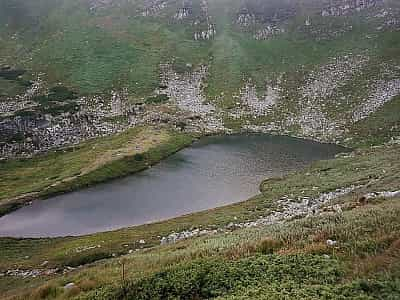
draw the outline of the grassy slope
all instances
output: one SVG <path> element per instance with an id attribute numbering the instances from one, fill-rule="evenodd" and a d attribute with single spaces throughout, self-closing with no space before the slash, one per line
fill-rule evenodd
<path id="1" fill-rule="evenodd" d="M 400 97 L 396 97 L 368 118 L 360 121 L 352 126 L 347 134 L 348 137 L 352 138 L 352 145 L 355 147 L 361 147 L 371 145 L 376 145 L 389 140 L 393 137 L 400 136 Z"/>
<path id="2" fill-rule="evenodd" d="M 343 27 L 343 21 L 353 25 L 353 30 L 330 40 L 316 41 L 313 35 L 301 29 L 305 18 L 300 11 L 297 17 L 289 20 L 287 33 L 268 41 L 255 41 L 250 33 L 241 31 L 234 23 L 236 15 L 242 4 L 239 0 L 229 0 L 209 1 L 209 9 L 212 21 L 216 23 L 217 35 L 213 41 L 192 41 L 192 29 L 188 21 L 180 22 L 174 21 L 172 17 L 180 4 L 173 2 L 156 17 L 141 17 L 140 13 L 143 6 L 142 1 L 126 2 L 93 12 L 89 11 L 88 1 L 56 1 L 42 0 L 37 6 L 16 0 L 20 9 L 4 7 L 4 13 L 8 18 L 4 17 L 2 22 L 9 25 L 0 30 L 1 44 L 0 55 L 5 63 L 22 67 L 37 72 L 44 71 L 50 84 L 62 82 L 81 93 L 97 93 L 116 88 L 127 87 L 132 95 L 139 97 L 148 95 L 157 87 L 159 79 L 158 66 L 160 62 L 175 59 L 179 70 L 186 64 L 210 63 L 210 75 L 206 92 L 210 99 L 224 92 L 222 107 L 230 107 L 233 103 L 232 95 L 238 92 L 243 83 L 243 78 L 251 77 L 261 90 L 264 86 L 264 82 L 267 77 L 275 78 L 282 72 L 292 72 L 300 67 L 310 69 L 317 65 L 325 63 L 329 57 L 345 54 L 362 52 L 368 50 L 369 55 L 376 55 L 379 61 L 390 61 L 393 57 L 398 58 L 399 34 L 387 32 L 371 34 L 367 39 L 365 32 L 375 32 L 375 24 L 364 18 L 362 14 L 338 20 L 313 16 L 313 22 L 319 27 L 329 30 Z M 24 22 L 17 22 L 9 15 L 21 15 Z M 313 5 L 311 0 L 302 4 L 308 9 Z M 10 37 L 17 32 L 15 38 Z"/>
<path id="3" fill-rule="evenodd" d="M 211 20 L 216 23 L 217 34 L 214 40 L 206 41 L 192 41 L 193 28 L 190 24 L 191 20 L 177 21 L 172 18 L 181 3 L 172 2 L 155 17 L 142 17 L 140 13 L 144 6 L 143 1 L 124 2 L 91 12 L 87 1 L 43 0 L 37 5 L 28 4 L 20 0 L 14 0 L 20 7 L 17 11 L 4 7 L 3 14 L 9 18 L 0 19 L 6 26 L 0 27 L 0 62 L 27 69 L 24 79 L 28 79 L 37 73 L 45 71 L 44 79 L 50 86 L 60 82 L 80 94 L 108 93 L 112 89 L 128 88 L 131 100 L 148 97 L 159 84 L 159 62 L 174 61 L 175 70 L 185 71 L 188 63 L 195 66 L 205 62 L 210 68 L 204 90 L 209 101 L 216 101 L 218 106 L 224 109 L 236 107 L 238 100 L 234 98 L 247 80 L 251 78 L 260 92 L 264 89 L 266 79 L 274 81 L 283 74 L 282 89 L 288 93 L 280 101 L 274 121 L 279 120 L 280 114 L 297 113 L 299 97 L 298 87 L 304 85 L 305 75 L 330 61 L 329 58 L 361 53 L 370 57 L 368 65 L 362 70 L 362 74 L 353 78 L 343 87 L 338 89 L 333 97 L 329 98 L 322 109 L 332 120 L 341 120 L 368 96 L 372 82 L 381 79 L 383 62 L 391 67 L 400 64 L 400 31 L 376 31 L 380 23 L 374 18 L 367 17 L 368 11 L 341 18 L 321 18 L 318 13 L 321 4 L 312 0 L 301 1 L 297 16 L 286 22 L 286 32 L 267 41 L 255 41 L 251 33 L 241 29 L 235 23 L 236 14 L 243 3 L 237 0 L 208 1 Z M 224 121 L 227 127 L 238 130 L 247 122 L 262 125 L 271 121 L 271 116 L 255 118 L 245 117 L 236 120 L 225 116 Z M 21 93 L 23 88 L 20 81 L 8 81 L 0 79 L 0 96 Z M 329 32 L 346 28 L 345 24 L 352 24 L 352 30 L 326 40 L 317 41 L 314 31 Z M 312 9 L 312 30 L 304 27 L 305 19 Z M 9 15 L 24 15 L 23 21 L 17 22 Z M 337 100 L 339 94 L 345 96 L 346 101 Z M 386 3 L 391 7 L 399 6 L 397 2 Z M 194 11 L 200 10 L 195 0 Z M 278 0 L 271 6 L 280 6 Z"/>
<path id="4" fill-rule="evenodd" d="M 146 242 L 145 248 L 158 245 L 160 236 L 175 231 L 202 226 L 210 228 L 227 224 L 236 218 L 236 223 L 242 220 L 255 219 L 260 215 L 267 215 L 269 210 L 274 207 L 274 201 L 285 195 L 314 195 L 352 184 L 366 184 L 372 179 L 378 179 L 365 187 L 337 201 L 349 204 L 349 209 L 355 205 L 359 196 L 368 191 L 392 190 L 398 189 L 400 182 L 399 173 L 399 146 L 360 150 L 352 157 L 319 162 L 305 170 L 288 176 L 282 180 L 270 182 L 266 181 L 262 186 L 263 193 L 245 202 L 225 207 L 181 217 L 163 222 L 75 238 L 45 239 L 0 239 L 0 246 L 3 251 L 0 260 L 1 270 L 18 266 L 24 268 L 38 267 L 44 260 L 49 260 L 49 266 L 79 265 L 101 258 L 107 258 L 114 254 L 125 254 L 130 249 L 139 249 L 143 247 L 138 241 L 143 238 Z M 332 251 L 326 248 L 323 240 L 328 238 L 339 239 L 343 244 L 341 250 L 345 255 L 345 261 L 356 259 L 358 254 L 353 253 L 359 246 L 355 230 L 359 231 L 360 242 L 365 238 L 368 242 L 358 250 L 367 251 L 365 255 L 377 255 L 382 250 L 378 240 L 379 231 L 391 236 L 390 240 L 399 238 L 396 219 L 391 217 L 400 209 L 397 202 L 391 200 L 390 204 L 368 207 L 371 216 L 360 218 L 360 214 L 364 214 L 364 208 L 347 213 L 349 219 L 345 224 L 334 222 L 329 218 L 317 218 L 318 221 L 299 221 L 302 226 L 289 224 L 282 227 L 283 233 L 275 232 L 275 226 L 254 230 L 269 233 L 256 237 L 240 231 L 236 239 L 230 234 L 215 238 L 209 238 L 180 243 L 176 245 L 158 248 L 134 255 L 128 256 L 129 279 L 140 278 L 182 260 L 181 253 L 186 260 L 218 254 L 223 249 L 232 256 L 238 250 L 238 258 L 252 249 L 242 245 L 258 243 L 258 239 L 272 235 L 290 244 L 288 252 L 305 251 L 322 248 L 321 252 Z M 120 278 L 116 260 L 112 260 L 59 279 L 58 286 L 69 280 L 76 282 L 89 278 L 95 282 L 95 286 L 107 286 Z M 13 284 L 29 286 L 30 281 L 24 283 L 5 278 L 1 279 L 4 291 L 12 289 Z M 317 231 L 314 227 L 327 229 L 326 235 L 315 243 L 304 236 L 311 236 Z M 102 247 L 78 253 L 74 250 L 78 247 L 98 245 Z M 358 220 L 365 225 L 351 225 L 354 220 Z M 384 249 L 391 244 L 385 240 Z M 373 217 L 374 214 L 383 214 L 382 217 Z M 308 249 L 309 242 L 314 245 Z M 110 289 L 115 293 L 115 288 Z"/>
<path id="5" fill-rule="evenodd" d="M 37 156 L 31 159 L 15 160 L 0 162 L 0 175 L 2 179 L 0 186 L 0 215 L 17 208 L 22 203 L 32 198 L 38 197 L 42 198 L 58 193 L 69 191 L 94 184 L 142 170 L 191 143 L 192 137 L 164 129 L 142 128 L 135 128 L 111 137 L 94 139 L 71 148 Z"/>
<path id="6" fill-rule="evenodd" d="M 4 46 L 0 51 L 0 56 L 4 57 L 5 63 L 22 66 L 36 72 L 46 71 L 47 79 L 51 84 L 61 81 L 73 88 L 81 93 L 97 93 L 115 88 L 127 87 L 132 94 L 136 96 L 149 95 L 158 85 L 159 69 L 159 63 L 164 60 L 170 60 L 175 57 L 185 62 L 199 63 L 207 54 L 202 44 L 195 43 L 191 38 L 191 34 L 186 34 L 184 26 L 177 24 L 169 24 L 168 19 L 162 15 L 158 18 L 146 18 L 140 16 L 140 10 L 143 6 L 140 0 L 134 3 L 126 3 L 121 6 L 107 8 L 105 13 L 101 10 L 95 13 L 89 11 L 88 1 L 58 1 L 56 5 L 52 1 L 42 0 L 43 7 L 40 13 L 43 17 L 35 19 L 37 25 L 27 24 L 16 24 L 8 31 L 0 31 L 1 41 Z M 22 14 L 21 20 L 32 10 L 21 1 L 16 1 L 22 8 L 17 12 L 11 9 L 5 10 L 5 14 Z M 10 37 L 11 33 L 18 32 L 15 44 Z M 21 51 L 10 54 L 18 46 L 22 46 Z"/>

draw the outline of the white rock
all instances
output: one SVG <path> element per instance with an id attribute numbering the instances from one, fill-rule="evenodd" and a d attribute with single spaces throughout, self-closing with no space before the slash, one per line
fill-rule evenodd
<path id="1" fill-rule="evenodd" d="M 76 285 L 76 284 L 72 282 L 68 283 L 64 286 L 65 291 L 66 290 L 69 290 L 77 286 Z"/>
<path id="2" fill-rule="evenodd" d="M 337 244 L 337 241 L 328 239 L 326 242 L 327 245 L 329 246 L 333 246 Z"/>
<path id="3" fill-rule="evenodd" d="M 333 208 L 333 210 L 338 213 L 342 213 L 342 209 L 340 205 L 336 204 L 338 205 L 334 205 Z"/>
<path id="4" fill-rule="evenodd" d="M 43 262 L 40 266 L 44 267 L 45 266 L 50 262 L 46 260 L 46 261 Z"/>

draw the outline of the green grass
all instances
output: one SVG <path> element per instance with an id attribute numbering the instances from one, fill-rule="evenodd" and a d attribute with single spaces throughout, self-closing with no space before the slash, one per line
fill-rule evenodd
<path id="1" fill-rule="evenodd" d="M 353 30 L 330 40 L 316 41 L 314 36 L 302 27 L 304 23 L 304 11 L 312 7 L 313 14 L 318 12 L 312 0 L 302 3 L 305 9 L 286 22 L 287 33 L 267 41 L 257 41 L 252 38 L 252 32 L 241 31 L 234 23 L 237 11 L 242 7 L 241 1 L 209 1 L 209 10 L 217 29 L 216 39 L 209 41 L 192 41 L 193 29 L 189 21 L 180 22 L 174 21 L 172 17 L 180 3 L 172 3 L 156 17 L 140 17 L 140 12 L 144 5 L 141 1 L 112 6 L 96 12 L 90 12 L 87 3 L 83 1 L 70 2 L 65 0 L 53 1 L 43 0 L 36 4 L 28 4 L 20 0 L 11 5 L 8 1 L 3 5 L 4 23 L 10 25 L 0 32 L 2 47 L 0 54 L 4 59 L 4 63 L 21 66 L 36 73 L 44 71 L 50 85 L 62 82 L 80 93 L 99 93 L 127 87 L 130 93 L 136 97 L 148 97 L 159 85 L 159 66 L 161 62 L 172 61 L 177 70 L 182 72 L 187 70 L 186 64 L 197 65 L 204 62 L 210 65 L 210 74 L 207 82 L 206 93 L 210 100 L 224 93 L 220 106 L 226 108 L 230 107 L 234 104 L 232 95 L 238 92 L 244 80 L 251 77 L 261 91 L 264 87 L 266 78 L 274 79 L 283 72 L 294 72 L 300 68 L 310 69 L 326 62 L 329 57 L 351 53 L 355 54 L 366 51 L 371 55 L 376 55 L 381 61 L 388 61 L 394 58 L 398 60 L 399 32 L 389 32 L 375 33 L 375 22 L 366 21 L 363 14 L 358 14 L 344 18 L 322 18 L 314 14 L 312 19 L 316 27 L 329 31 L 342 27 L 345 22 L 353 25 Z M 10 35 L 18 32 L 18 39 L 11 39 Z M 194 6 L 196 12 L 199 4 L 195 1 Z M 270 5 L 280 7 L 279 2 Z M 365 33 L 373 33 L 368 39 Z"/>
<path id="2" fill-rule="evenodd" d="M 167 95 L 163 94 L 160 94 L 149 98 L 147 98 L 145 102 L 148 104 L 159 104 L 167 102 L 169 98 Z"/>
<path id="3" fill-rule="evenodd" d="M 260 286 L 270 285 L 275 286 L 282 284 L 297 285 L 306 284 L 310 285 L 319 284 L 331 284 L 338 281 L 340 274 L 339 266 L 336 260 L 328 260 L 318 256 L 312 257 L 299 255 L 287 256 L 271 256 L 258 256 L 232 261 L 220 259 L 203 259 L 185 265 L 181 265 L 156 274 L 152 276 L 125 286 L 113 298 L 118 299 L 141 299 L 145 300 L 168 299 L 210 299 L 237 291 L 255 283 Z"/>
<path id="4" fill-rule="evenodd" d="M 176 58 L 185 62 L 199 63 L 206 55 L 202 45 L 191 40 L 191 36 L 186 33 L 184 25 L 170 24 L 164 19 L 157 20 L 153 18 L 133 17 L 141 3 L 127 4 L 123 8 L 109 7 L 106 14 L 101 13 L 90 13 L 87 4 L 80 1 L 72 3 L 68 1 L 60 1 L 54 5 L 47 1 L 48 10 L 46 18 L 44 11 L 42 17 L 38 19 L 40 25 L 31 40 L 27 35 L 22 42 L 30 51 L 19 51 L 18 64 L 25 65 L 31 70 L 37 72 L 46 71 L 46 79 L 51 85 L 60 81 L 81 93 L 97 93 L 127 87 L 135 97 L 150 95 L 158 85 L 159 78 L 159 65 L 161 61 Z M 16 24 L 17 30 L 25 30 L 25 24 Z M 29 10 L 24 3 L 18 4 L 25 9 Z M 14 63 L 12 58 L 9 63 Z"/>

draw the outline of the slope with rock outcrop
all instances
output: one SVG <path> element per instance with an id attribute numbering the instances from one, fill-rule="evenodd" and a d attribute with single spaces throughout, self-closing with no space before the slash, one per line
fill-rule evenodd
<path id="1" fill-rule="evenodd" d="M 38 1 L 6 0 L 0 2 L 0 147 L 1 202 L 7 211 L 21 204 L 20 197 L 65 191 L 139 170 L 190 143 L 195 135 L 240 132 L 261 132 L 299 136 L 353 147 L 354 151 L 314 165 L 284 177 L 268 179 L 261 184 L 261 194 L 244 202 L 156 223 L 86 236 L 51 239 L 0 239 L 0 299 L 206 299 L 395 299 L 400 297 L 399 251 L 400 229 L 398 220 L 400 193 L 399 162 L 400 110 L 400 4 L 394 0 L 279 0 L 196 0 L 179 2 L 167 0 L 120 0 Z"/>
<path id="2" fill-rule="evenodd" d="M 349 129 L 393 100 L 400 93 L 399 28 L 400 7 L 396 1 L 386 0 L 360 1 L 226 1 L 135 1 L 42 1 L 35 5 L 16 0 L 2 2 L 0 66 L 0 123 L 2 140 L 0 152 L 3 159 L 30 155 L 77 144 L 88 139 L 115 134 L 142 124 L 163 124 L 184 131 L 207 133 L 241 131 L 267 132 L 300 136 L 323 141 L 351 144 Z M 392 135 L 399 133 L 394 128 Z"/>

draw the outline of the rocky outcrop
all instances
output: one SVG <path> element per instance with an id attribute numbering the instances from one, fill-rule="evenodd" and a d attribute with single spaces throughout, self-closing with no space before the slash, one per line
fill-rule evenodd
<path id="1" fill-rule="evenodd" d="M 236 24 L 237 24 L 242 27 L 247 27 L 255 24 L 256 22 L 256 16 L 252 13 L 248 12 L 248 10 L 246 9 L 242 9 L 241 12 L 238 13 L 236 19 Z"/>
<path id="2" fill-rule="evenodd" d="M 42 276 L 48 276 L 60 273 L 60 271 L 57 267 L 52 269 L 29 269 L 31 270 L 16 269 L 8 270 L 4 273 L 0 273 L 0 277 L 5 276 L 13 277 L 30 278 L 34 278 Z"/>
<path id="3" fill-rule="evenodd" d="M 248 228 L 278 224 L 292 220 L 299 217 L 308 217 L 324 213 L 327 211 L 332 211 L 335 213 L 340 213 L 343 211 L 339 205 L 326 206 L 335 199 L 345 196 L 362 187 L 363 186 L 350 186 L 343 188 L 339 188 L 333 191 L 320 194 L 318 197 L 314 197 L 300 196 L 295 199 L 285 195 L 275 202 L 277 204 L 277 208 L 271 212 L 270 212 L 268 216 L 260 216 L 257 220 L 244 222 L 231 222 L 223 227 L 212 229 L 201 229 L 197 228 L 192 230 L 185 230 L 179 233 L 174 232 L 160 239 L 161 244 L 165 244 L 174 243 L 181 240 L 203 235 L 207 235 L 230 231 L 239 228 Z"/>
<path id="4" fill-rule="evenodd" d="M 192 15 L 192 8 L 190 7 L 182 7 L 184 8 L 179 8 L 174 16 L 174 18 L 178 20 L 182 20 L 187 18 Z"/>
<path id="5" fill-rule="evenodd" d="M 397 191 L 392 191 L 374 192 L 368 193 L 362 196 L 362 198 L 366 200 L 382 198 L 391 198 L 400 197 L 400 190 L 395 190 Z"/>
<path id="6" fill-rule="evenodd" d="M 222 121 L 216 108 L 213 104 L 208 103 L 203 93 L 202 86 L 203 80 L 206 78 L 208 70 L 206 66 L 201 66 L 193 72 L 182 74 L 178 74 L 174 72 L 169 64 L 165 64 L 161 66 L 162 72 L 162 85 L 166 87 L 163 92 L 167 94 L 170 99 L 175 103 L 178 108 L 200 118 L 204 123 L 204 129 L 209 132 L 213 132 L 224 131 L 224 127 Z"/>
<path id="7" fill-rule="evenodd" d="M 194 40 L 208 40 L 213 39 L 216 34 L 216 29 L 214 24 L 208 24 L 206 29 L 194 32 Z"/>
<path id="8" fill-rule="evenodd" d="M 378 21 L 380 23 L 376 29 L 379 31 L 399 31 L 400 29 L 400 8 L 393 8 L 385 7 L 369 18 L 374 22 Z"/>
<path id="9" fill-rule="evenodd" d="M 357 12 L 370 8 L 376 7 L 382 4 L 384 2 L 381 0 L 330 0 L 328 5 L 322 10 L 321 14 L 323 17 L 330 16 L 340 16 L 347 15 L 352 13 Z"/>
<path id="10" fill-rule="evenodd" d="M 0 104 L 0 116 L 8 116 L 22 110 L 32 108 L 38 105 L 36 102 L 28 100 L 20 100 L 14 101 L 11 100 L 7 101 L 1 101 Z"/>
<path id="11" fill-rule="evenodd" d="M 12 115 L 17 111 L 28 106 L 31 108 L 37 106 L 37 102 L 31 105 L 30 102 L 5 102 L 8 103 L 23 103 L 18 106 L 14 106 L 12 110 L 7 107 L 8 111 L 8 115 L 4 118 L 0 120 L 0 135 L 5 142 L 0 142 L 0 159 L 22 156 L 30 156 L 37 153 L 47 152 L 52 149 L 79 144 L 88 139 L 114 134 L 125 130 L 130 127 L 129 122 L 122 123 L 113 121 L 112 118 L 119 117 L 129 118 L 129 116 L 137 114 L 142 108 L 140 106 L 129 104 L 127 100 L 127 90 L 118 92 L 116 91 L 111 91 L 111 99 L 106 99 L 100 96 L 82 97 L 74 102 L 75 107 L 73 111 L 69 112 L 54 113 L 44 113 L 33 111 L 28 114 L 22 115 Z M 13 140 L 14 136 L 22 140 Z M 7 136 L 12 139 L 7 141 Z"/>
<path id="12" fill-rule="evenodd" d="M 359 55 L 357 56 L 349 55 L 343 57 L 333 58 L 331 62 L 310 73 L 306 79 L 306 83 L 298 89 L 302 98 L 298 104 L 298 109 L 287 117 L 285 127 L 299 127 L 301 135 L 307 137 L 318 137 L 319 140 L 326 141 L 331 141 L 341 136 L 344 132 L 346 121 L 345 119 L 333 119 L 328 115 L 327 110 L 328 100 L 334 95 L 338 98 L 338 90 L 342 87 L 357 74 L 359 74 L 368 61 L 368 57 Z"/>
<path id="13" fill-rule="evenodd" d="M 113 4 L 114 0 L 89 0 L 89 7 L 90 11 L 94 11 L 105 8 Z"/>
<path id="14" fill-rule="evenodd" d="M 256 87 L 249 82 L 245 86 L 245 87 L 241 89 L 240 93 L 240 97 L 241 103 L 245 104 L 249 108 L 249 113 L 253 115 L 260 116 L 264 115 L 269 112 L 271 112 L 278 101 L 280 97 L 280 93 L 281 91 L 279 85 L 279 80 L 276 86 L 266 84 L 265 91 L 261 97 L 258 97 Z"/>
<path id="15" fill-rule="evenodd" d="M 287 20 L 296 15 L 297 5 L 289 4 L 283 1 L 280 3 L 271 3 L 267 1 L 261 5 L 250 2 L 245 2 L 238 12 L 234 21 L 238 25 L 245 31 L 252 33 L 254 39 L 259 40 L 267 40 L 272 38 L 285 32 L 285 27 Z M 310 23 L 310 19 L 307 19 L 307 24 Z"/>
<path id="16" fill-rule="evenodd" d="M 284 28 L 280 28 L 275 25 L 266 25 L 266 27 L 257 31 L 254 35 L 254 38 L 257 40 L 267 40 L 273 38 L 273 37 L 283 33 L 285 32 L 285 29 Z"/>
<path id="17" fill-rule="evenodd" d="M 323 100 L 332 96 L 341 87 L 345 85 L 354 76 L 362 71 L 362 68 L 369 62 L 369 57 L 362 55 L 354 55 L 350 54 L 348 55 L 334 58 L 327 64 L 312 72 L 307 76 L 305 85 L 300 89 L 302 97 L 314 101 L 319 99 Z"/>
<path id="18" fill-rule="evenodd" d="M 381 81 L 373 85 L 375 85 L 372 92 L 368 98 L 360 105 L 354 110 L 352 118 L 354 122 L 360 121 L 376 111 L 387 102 L 391 100 L 396 96 L 400 95 L 400 79 L 394 79 L 390 81 Z"/>
<path id="19" fill-rule="evenodd" d="M 141 13 L 142 16 L 145 17 L 158 15 L 160 12 L 161 11 L 167 7 L 167 1 L 161 0 L 153 0 L 146 3 L 147 6 Z"/>
<path id="20" fill-rule="evenodd" d="M 7 158 L 19 156 L 24 157 L 62 147 L 75 145 L 91 138 L 105 136 L 120 132 L 126 129 L 122 125 L 111 122 L 104 121 L 84 115 L 74 114 L 64 114 L 50 119 L 50 121 L 44 121 L 45 126 L 38 126 L 37 124 L 40 119 L 35 119 L 35 121 L 27 123 L 27 120 L 16 117 L 7 121 L 9 122 L 0 124 L 3 129 L 14 125 L 15 133 L 21 132 L 25 138 L 21 142 L 17 141 L 5 143 L 0 143 L 0 158 Z M 24 124 L 23 128 L 18 124 Z"/>
<path id="21" fill-rule="evenodd" d="M 201 7 L 200 16 L 199 14 L 193 24 L 194 28 L 193 39 L 197 41 L 202 40 L 209 40 L 214 38 L 216 34 L 217 33 L 215 24 L 212 20 L 212 18 L 209 14 L 208 8 L 208 4 L 207 0 L 201 0 L 200 3 L 200 9 Z"/>

